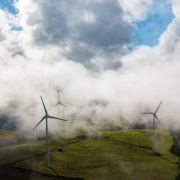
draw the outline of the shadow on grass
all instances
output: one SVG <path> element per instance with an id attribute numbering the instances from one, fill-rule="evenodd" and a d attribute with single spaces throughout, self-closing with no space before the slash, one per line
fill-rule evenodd
<path id="1" fill-rule="evenodd" d="M 176 180 L 180 180 L 180 172 L 175 179 Z"/>
<path id="2" fill-rule="evenodd" d="M 50 171 L 53 171 L 57 176 L 61 176 L 51 167 L 48 168 L 52 170 Z"/>
<path id="3" fill-rule="evenodd" d="M 132 146 L 146 149 L 152 149 L 152 148 L 147 146 L 137 145 L 129 143 L 124 142 L 119 140 L 111 139 L 111 140 L 119 142 L 126 145 L 130 146 L 131 149 L 132 147 Z M 179 165 L 178 164 L 180 163 L 176 162 L 173 162 L 163 157 L 162 158 L 162 154 L 157 152 L 153 154 L 151 154 L 158 157 L 173 164 Z M 179 180 L 180 180 L 180 173 L 179 175 Z M 107 139 L 109 138 L 105 138 L 103 139 Z"/>
<path id="4" fill-rule="evenodd" d="M 75 144 L 78 146 L 87 150 L 93 154 L 95 154 L 95 153 L 86 147 L 84 146 L 82 146 L 78 144 Z"/>
<path id="5" fill-rule="evenodd" d="M 75 177 L 76 178 L 68 177 L 61 176 L 51 167 L 48 168 L 50 169 L 55 173 L 57 177 L 61 178 L 63 180 L 84 180 L 86 179 Z"/>

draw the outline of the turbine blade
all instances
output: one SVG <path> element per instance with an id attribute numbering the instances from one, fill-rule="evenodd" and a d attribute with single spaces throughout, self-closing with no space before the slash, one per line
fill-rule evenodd
<path id="1" fill-rule="evenodd" d="M 143 113 L 139 113 L 142 114 L 153 114 L 153 112 L 145 112 Z"/>
<path id="2" fill-rule="evenodd" d="M 155 117 L 158 121 L 161 126 L 162 126 L 162 125 L 159 120 L 157 116 L 155 114 Z"/>
<path id="3" fill-rule="evenodd" d="M 67 106 L 63 104 L 60 102 L 60 104 L 66 107 L 67 107 Z"/>
<path id="4" fill-rule="evenodd" d="M 156 114 L 162 102 L 163 101 L 161 101 L 158 107 L 155 112 L 155 114 Z"/>
<path id="5" fill-rule="evenodd" d="M 68 121 L 67 120 L 59 118 L 54 117 L 52 116 L 48 116 L 48 118 L 56 119 L 64 121 Z"/>
<path id="6" fill-rule="evenodd" d="M 61 103 L 58 102 L 55 106 L 55 107 Z"/>
<path id="7" fill-rule="evenodd" d="M 46 115 L 48 114 L 45 106 L 43 101 L 42 96 L 40 96 L 43 104 Z"/>
<path id="8" fill-rule="evenodd" d="M 59 90 L 57 88 L 58 97 L 60 103 L 60 101 Z"/>
<path id="9" fill-rule="evenodd" d="M 45 115 L 41 120 L 33 129 L 33 130 L 43 121 L 46 117 Z"/>

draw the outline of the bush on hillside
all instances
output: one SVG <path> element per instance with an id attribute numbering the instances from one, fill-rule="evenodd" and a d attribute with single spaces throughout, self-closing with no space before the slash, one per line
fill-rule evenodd
<path id="1" fill-rule="evenodd" d="M 180 133 L 176 131 L 171 131 L 170 133 L 173 138 L 173 144 L 170 149 L 170 153 L 171 152 L 179 156 L 180 156 Z"/>

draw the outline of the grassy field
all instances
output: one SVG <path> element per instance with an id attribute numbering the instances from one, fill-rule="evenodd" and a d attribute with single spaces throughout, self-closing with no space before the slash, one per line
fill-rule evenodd
<path id="1" fill-rule="evenodd" d="M 18 145 L 8 147 L 0 148 L 0 165 L 2 165 L 16 161 L 26 158 L 34 156 L 45 152 L 46 150 L 46 142 L 44 139 L 43 141 L 33 142 L 34 143 L 29 143 Z M 60 146 L 67 143 L 67 142 L 62 139 L 56 138 L 50 138 L 49 141 L 49 149 L 55 149 Z M 74 137 L 72 137 L 68 139 L 68 142 L 74 142 L 78 140 Z"/>
<path id="2" fill-rule="evenodd" d="M 0 165 L 4 165 L 8 163 L 17 162 L 13 165 L 18 169 L 10 169 L 0 168 L 0 175 L 1 179 L 26 179 L 73 179 L 79 179 L 77 178 L 93 180 L 93 179 L 104 180 L 108 179 L 135 180 L 140 180 L 144 179 L 151 180 L 174 180 L 179 173 L 179 169 L 177 163 L 179 159 L 173 154 L 169 150 L 172 144 L 172 138 L 167 131 L 156 130 L 155 149 L 157 153 L 156 155 L 151 154 L 152 138 L 152 130 L 145 130 L 112 131 L 99 132 L 95 134 L 91 138 L 83 139 L 86 132 L 78 132 L 72 135 L 68 140 L 69 144 L 65 141 L 58 138 L 53 138 L 49 139 L 50 159 L 50 168 L 45 167 L 45 145 L 45 141 L 30 143 L 8 147 L 0 148 Z M 63 146 L 63 152 L 55 151 L 58 146 Z M 23 168 L 25 171 L 19 168 Z"/>
<path id="3" fill-rule="evenodd" d="M 26 160 L 20 161 L 15 164 L 15 167 L 29 169 L 48 174 L 54 175 L 54 177 L 79 178 L 91 180 L 95 179 L 100 180 L 112 179 L 113 180 L 145 180 L 175 180 L 175 177 L 179 174 L 179 169 L 177 164 L 178 160 L 178 157 L 170 153 L 169 150 L 172 144 L 172 138 L 167 131 L 156 131 L 155 148 L 157 154 L 155 155 L 151 154 L 152 136 L 152 130 L 146 130 L 111 131 L 100 132 L 92 137 L 75 143 L 67 144 L 63 148 L 63 152 L 59 152 L 55 150 L 50 151 L 50 168 L 45 167 L 45 154 L 40 155 Z M 45 141 L 15 146 L 11 150 L 8 148 L 4 148 L 0 149 L 1 159 L 0 163 L 4 164 L 8 162 L 12 162 L 25 157 L 32 156 L 38 153 L 45 151 Z M 50 149 L 63 145 L 65 142 L 55 139 L 50 139 Z M 72 142 L 77 140 L 71 138 Z M 7 157 L 4 159 L 4 154 Z"/>
<path id="4" fill-rule="evenodd" d="M 1 148 L 0 149 L 0 178 L 1 180 L 10 179 L 17 179 L 17 180 L 21 179 L 25 180 L 27 179 L 48 180 L 52 179 L 57 180 L 55 179 L 63 180 L 67 180 L 67 178 L 62 176 L 62 177 L 56 175 L 56 176 L 49 174 L 33 171 L 24 169 L 24 170 L 16 168 L 11 167 L 10 168 L 8 164 L 15 164 L 16 162 L 17 161 L 31 157 L 38 156 L 40 155 L 38 154 L 44 154 L 46 146 L 46 142 L 44 141 L 39 141 L 37 142 L 29 143 Z M 72 143 L 81 140 L 80 137 L 83 138 L 82 135 L 85 135 L 85 132 L 81 131 L 79 133 L 79 131 L 71 135 L 71 136 L 64 141 L 63 139 L 55 138 L 50 138 L 49 141 L 49 148 L 50 150 L 55 149 L 60 146 L 68 143 Z M 15 134 L 14 138 L 12 135 L 12 139 L 18 139 L 18 134 L 20 133 L 9 131 L 11 136 L 13 132 L 14 136 Z M 8 131 L 0 130 L 2 137 L 7 135 Z M 3 166 L 5 165 L 6 167 Z"/>

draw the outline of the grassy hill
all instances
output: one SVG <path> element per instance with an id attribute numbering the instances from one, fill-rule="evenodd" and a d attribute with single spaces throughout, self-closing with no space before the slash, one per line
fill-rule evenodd
<path id="1" fill-rule="evenodd" d="M 9 146 L 22 143 L 25 139 L 24 135 L 21 133 L 14 131 L 4 130 L 0 130 L 0 148 L 3 147 Z"/>
<path id="2" fill-rule="evenodd" d="M 38 177 L 43 179 L 48 178 L 52 178 L 67 179 L 71 178 L 77 179 L 77 178 L 93 180 L 93 179 L 104 180 L 109 179 L 120 180 L 140 180 L 144 179 L 149 180 L 174 180 L 179 173 L 178 162 L 179 158 L 171 153 L 169 150 L 172 144 L 172 138 L 167 131 L 156 131 L 155 148 L 157 154 L 153 155 L 151 151 L 152 139 L 152 130 L 144 130 L 113 131 L 101 132 L 97 133 L 91 138 L 84 139 L 77 142 L 76 138 L 71 138 L 71 141 L 76 143 L 69 143 L 56 139 L 50 139 L 50 162 L 51 169 L 45 166 L 45 153 L 41 153 L 45 151 L 45 141 L 38 142 L 15 146 L 8 148 L 1 148 L 0 151 L 1 156 L 0 163 L 2 165 L 11 162 L 18 161 L 13 165 L 17 168 L 21 168 L 30 170 L 34 170 L 31 172 L 39 172 L 43 174 L 47 174 L 52 175 L 52 177 L 46 176 L 44 178 Z M 63 146 L 63 152 L 59 152 L 52 148 Z M 27 158 L 29 155 L 34 157 L 22 160 L 19 159 Z M 36 153 L 39 156 L 34 156 Z"/>

